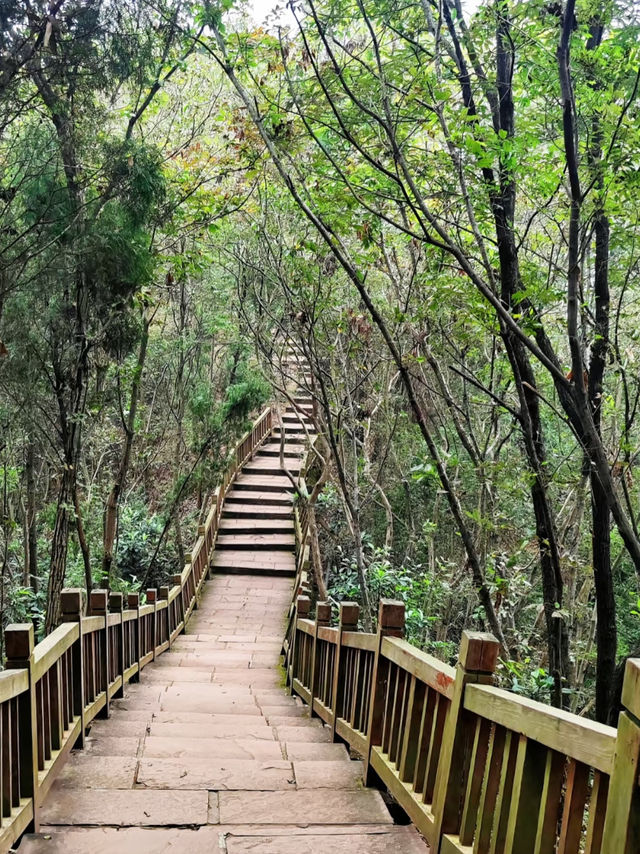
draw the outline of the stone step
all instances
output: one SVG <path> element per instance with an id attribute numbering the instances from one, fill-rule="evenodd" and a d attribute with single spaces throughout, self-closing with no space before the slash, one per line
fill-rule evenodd
<path id="1" fill-rule="evenodd" d="M 297 428 L 289 427 L 285 429 L 285 434 L 286 440 L 296 443 L 307 440 L 307 433 L 312 437 L 318 432 L 311 427 L 306 431 L 302 428 Z M 273 437 L 279 441 L 282 433 L 279 427 L 273 429 Z"/>
<path id="2" fill-rule="evenodd" d="M 290 500 L 282 503 L 289 506 L 278 507 L 276 503 L 272 502 L 271 505 L 263 506 L 259 504 L 243 503 L 238 503 L 232 502 L 223 506 L 222 519 L 254 520 L 287 520 L 292 518 L 292 505 Z M 238 502 L 243 500 L 239 497 Z"/>
<path id="3" fill-rule="evenodd" d="M 263 476 L 268 476 L 272 475 L 285 476 L 284 471 L 280 464 L 279 454 L 273 456 L 260 453 L 249 463 L 244 466 L 243 471 L 248 474 Z M 286 459 L 285 464 L 287 470 L 295 477 L 300 472 L 302 465 L 301 459 L 297 457 L 293 459 Z"/>
<path id="4" fill-rule="evenodd" d="M 278 533 L 252 532 L 245 534 L 237 533 L 230 534 L 220 533 L 216 540 L 216 549 L 251 550 L 261 551 L 267 549 L 293 552 L 295 548 L 295 533 L 286 534 Z"/>
<path id="5" fill-rule="evenodd" d="M 317 793 L 307 790 L 292 792 L 221 792 L 218 799 L 221 823 L 232 825 L 244 823 L 249 815 L 255 823 L 268 825 L 283 824 L 306 826 L 312 822 L 317 825 L 358 824 L 393 826 L 393 821 L 379 792 L 372 789 L 353 792 L 325 791 L 319 799 Z M 312 849 L 302 844 L 299 850 L 312 851 L 332 851 L 331 843 L 317 849 Z M 400 854 L 404 854 L 404 849 L 396 849 Z M 359 853 L 361 849 L 354 849 Z"/>
<path id="6" fill-rule="evenodd" d="M 407 854 L 427 854 L 429 850 L 412 827 L 352 825 L 346 819 L 343 824 L 310 824 L 309 817 L 315 814 L 315 810 L 307 807 L 305 820 L 300 819 L 303 827 L 296 827 L 297 822 L 289 822 L 288 818 L 291 813 L 285 802 L 277 813 L 271 808 L 271 818 L 278 816 L 281 820 L 263 825 L 233 823 L 173 827 L 118 826 L 118 804 L 109 812 L 115 818 L 110 826 L 69 828 L 43 825 L 42 833 L 24 836 L 18 854 L 115 854 L 168 854 L 173 851 L 194 854 L 209 854 L 220 850 L 220 840 L 224 838 L 226 854 L 297 854 L 301 851 L 337 854 L 388 854 L 391 850 Z M 218 795 L 213 792 L 209 798 L 209 821 L 217 821 L 217 809 L 215 805 Z M 241 803 L 237 809 L 246 822 L 251 819 L 252 809 Z M 163 810 L 161 806 L 149 813 L 149 817 L 156 816 Z M 220 797 L 235 793 L 220 792 Z M 176 799 L 176 810 L 181 805 Z M 332 809 L 333 805 L 330 801 L 327 808 Z M 334 822 L 341 819 L 337 813 Z M 324 796 L 321 802 L 328 804 Z M 135 803 L 131 812 L 135 815 Z M 202 794 L 183 792 L 189 795 Z"/>
<path id="7" fill-rule="evenodd" d="M 258 553 L 245 552 L 241 550 L 225 549 L 213 552 L 212 565 L 216 572 L 270 573 L 284 575 L 295 575 L 295 558 L 293 554 L 277 551 L 266 551 Z"/>
<path id="8" fill-rule="evenodd" d="M 218 759 L 248 759 L 264 761 L 290 759 L 294 757 L 284 755 L 283 750 L 278 742 L 258 739 L 245 739 L 229 738 L 211 739 L 204 745 L 202 739 L 193 736 L 165 737 L 152 735 L 145 738 L 142 748 L 142 757 L 148 759 L 152 758 L 165 759 L 178 759 L 196 757 L 202 758 L 205 747 L 208 755 L 214 756 Z M 320 745 L 325 748 L 334 745 Z"/>
<path id="9" fill-rule="evenodd" d="M 312 423 L 311 419 L 307 418 L 304 414 L 289 407 L 286 412 L 282 417 L 282 420 L 285 425 L 294 424 L 299 425 L 297 424 L 306 423 L 309 427 Z"/>
<path id="10" fill-rule="evenodd" d="M 225 503 L 246 505 L 251 504 L 259 506 L 272 505 L 280 506 L 280 505 L 292 507 L 292 493 L 283 491 L 275 492 L 253 489 L 237 489 L 234 487 L 226 494 Z"/>
<path id="11" fill-rule="evenodd" d="M 291 517 L 279 519 L 270 519 L 262 517 L 256 518 L 243 519 L 235 518 L 222 518 L 218 529 L 220 533 L 246 534 L 267 533 L 294 533 L 294 525 Z"/>
<path id="12" fill-rule="evenodd" d="M 304 445 L 299 444 L 295 445 L 285 445 L 284 453 L 284 457 L 288 459 L 300 460 L 306 449 Z M 264 444 L 260 452 L 260 456 L 276 457 L 280 457 L 280 442 L 278 441 L 272 440 Z"/>
<path id="13" fill-rule="evenodd" d="M 303 742 L 293 741 L 289 743 L 284 743 L 286 758 L 292 761 L 334 761 L 351 762 L 348 752 L 343 744 Z"/>
<path id="14" fill-rule="evenodd" d="M 209 757 L 189 757 L 181 759 L 143 759 L 139 762 L 137 774 L 137 783 L 147 789 L 198 790 L 232 790 L 236 791 L 258 789 L 262 791 L 294 791 L 295 781 L 292 763 L 285 760 L 273 760 L 266 762 L 247 759 L 221 760 L 214 756 Z M 308 776 L 305 770 L 302 777 Z"/>
<path id="15" fill-rule="evenodd" d="M 274 474 L 268 475 L 246 474 L 242 473 L 236 477 L 233 487 L 234 491 L 241 490 L 254 490 L 272 492 L 276 493 L 294 489 L 290 480 L 286 475 Z"/>

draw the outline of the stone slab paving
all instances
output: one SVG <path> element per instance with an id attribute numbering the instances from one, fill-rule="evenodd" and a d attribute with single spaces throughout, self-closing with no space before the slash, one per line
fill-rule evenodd
<path id="1" fill-rule="evenodd" d="M 189 622 L 187 633 L 143 672 L 140 684 L 129 684 L 124 698 L 112 702 L 110 719 L 93 721 L 84 751 L 74 751 L 41 807 L 41 834 L 23 837 L 18 854 L 237 854 L 384 854 L 428 854 L 428 847 L 413 828 L 395 826 L 379 792 L 362 787 L 362 762 L 351 760 L 344 746 L 332 743 L 331 732 L 298 701 L 285 693 L 279 655 L 293 580 L 277 572 L 294 557 L 258 547 L 245 555 L 251 573 L 216 574 L 207 584 L 205 596 Z M 257 519 L 274 509 L 268 504 L 255 504 L 251 490 L 243 492 L 242 516 Z M 265 531 L 267 515 L 255 528 Z M 283 493 L 282 500 L 290 503 L 291 495 Z M 274 492 L 261 493 L 273 500 Z M 279 487 L 279 471 L 273 469 Z"/>

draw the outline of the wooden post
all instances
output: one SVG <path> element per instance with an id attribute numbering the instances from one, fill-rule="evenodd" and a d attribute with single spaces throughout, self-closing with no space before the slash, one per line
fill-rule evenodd
<path id="1" fill-rule="evenodd" d="M 640 659 L 628 659 L 626 667 L 622 696 L 623 709 L 619 717 L 613 769 L 610 780 L 601 851 L 605 854 L 635 854 L 640 850 L 640 789 L 638 783 L 640 767 Z"/>
<path id="2" fill-rule="evenodd" d="M 140 677 L 141 667 L 140 668 L 142 642 L 141 631 L 140 608 L 140 598 L 139 593 L 127 593 L 127 608 L 131 610 L 136 610 L 135 630 L 136 636 L 136 657 L 138 666 L 138 670 L 134 677 L 132 677 L 131 681 L 139 681 Z"/>
<path id="3" fill-rule="evenodd" d="M 405 607 L 403 602 L 389 599 L 381 599 L 379 605 L 377 639 L 372 677 L 366 755 L 364 759 L 364 777 L 365 785 L 371 785 L 377 782 L 377 776 L 370 765 L 372 747 L 382 744 L 382 730 L 386 692 L 389 670 L 389 663 L 381 654 L 382 641 L 386 637 L 403 637 L 405 622 Z"/>
<path id="4" fill-rule="evenodd" d="M 331 619 L 331 602 L 318 602 L 316 605 L 316 615 L 313 645 L 313 652 L 310 691 L 310 716 L 314 716 L 313 702 L 317 692 L 318 682 L 318 631 L 320 627 L 329 627 Z"/>
<path id="5" fill-rule="evenodd" d="M 473 736 L 472 727 L 464 713 L 464 691 L 467 683 L 492 684 L 499 651 L 499 643 L 492 634 L 463 631 L 453 693 L 443 731 L 433 799 L 435 854 L 439 851 L 442 835 L 459 832 L 460 806 L 463 794 L 465 758 L 469 751 Z"/>
<path id="6" fill-rule="evenodd" d="M 178 596 L 179 610 L 179 614 L 180 618 L 179 622 L 182 622 L 183 627 L 181 633 L 184 633 L 186 629 L 185 620 L 185 613 L 183 596 L 182 583 L 182 578 L 181 574 L 176 574 L 172 576 L 172 583 L 180 588 L 180 592 Z"/>
<path id="7" fill-rule="evenodd" d="M 155 660 L 156 656 L 157 638 L 157 588 L 149 588 L 146 592 L 146 598 L 147 604 L 153 604 L 154 609 L 151 622 L 152 626 L 151 633 L 153 655 L 151 660 Z"/>
<path id="8" fill-rule="evenodd" d="M 292 640 L 293 644 L 293 649 L 290 682 L 292 694 L 293 692 L 293 681 L 297 672 L 300 652 L 299 650 L 297 624 L 297 619 L 306 619 L 309 617 L 311 602 L 310 598 L 306 596 L 298 596 L 296 602 L 296 612 L 294 616 L 294 621 L 293 636 Z"/>
<path id="9" fill-rule="evenodd" d="M 357 631 L 360 608 L 357 603 L 349 602 L 340 602 L 340 608 L 339 623 L 336 652 L 336 658 L 334 672 L 333 699 L 333 710 L 334 716 L 332 730 L 333 741 L 336 741 L 336 727 L 338 718 L 343 716 L 344 683 L 345 675 L 345 665 L 346 655 L 343 655 L 342 644 L 343 633 Z"/>
<path id="10" fill-rule="evenodd" d="M 121 677 L 121 686 L 114 694 L 114 698 L 121 698 L 124 694 L 124 676 L 125 666 L 124 643 L 123 601 L 123 594 L 120 592 L 111 592 L 109 595 L 109 611 L 113 614 L 119 614 L 119 630 L 117 633 L 118 643 L 118 647 L 115 651 L 118 671 Z"/>
<path id="11" fill-rule="evenodd" d="M 37 693 L 33 672 L 34 631 L 32 622 L 27 624 L 13 624 L 6 627 L 4 636 L 7 669 L 27 669 L 29 674 L 29 690 L 18 696 L 19 754 L 20 778 L 20 797 L 32 800 L 33 816 L 29 831 L 39 832 L 39 809 L 38 774 L 40 762 L 38 747 Z"/>
<path id="12" fill-rule="evenodd" d="M 105 687 L 105 705 L 98 714 L 99 717 L 105 718 L 109 718 L 109 664 L 110 652 L 109 647 L 108 614 L 107 608 L 108 596 L 107 590 L 102 589 L 90 591 L 89 606 L 91 616 L 100 616 L 104 618 L 104 628 L 102 632 L 97 635 L 99 645 L 102 637 L 103 653 L 100 657 L 102 664 L 102 669 L 103 683 Z"/>
<path id="13" fill-rule="evenodd" d="M 81 717 L 81 731 L 75 746 L 83 749 L 85 740 L 85 710 L 84 648 L 82 632 L 82 623 L 84 612 L 84 588 L 68 588 L 61 591 L 61 622 L 74 622 L 78 624 L 79 630 L 79 637 L 77 643 L 73 645 L 71 652 L 74 677 L 72 689 L 73 693 L 73 716 Z"/>
<path id="14" fill-rule="evenodd" d="M 167 637 L 169 644 L 169 649 L 171 646 L 171 629 L 168 603 L 169 593 L 169 586 L 161 586 L 158 590 L 158 601 L 167 601 L 167 606 L 164 610 L 164 620 L 166 624 L 167 633 Z M 162 619 L 162 611 L 160 614 L 160 619 Z"/>

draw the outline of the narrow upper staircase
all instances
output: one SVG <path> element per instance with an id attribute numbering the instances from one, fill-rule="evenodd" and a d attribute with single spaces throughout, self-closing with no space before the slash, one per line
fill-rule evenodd
<path id="1" fill-rule="evenodd" d="M 289 405 L 282 417 L 282 427 L 276 427 L 272 435 L 238 475 L 226 498 L 212 563 L 215 572 L 265 573 L 295 576 L 295 536 L 292 509 L 295 480 L 300 471 L 306 441 L 315 431 L 309 416 L 301 411 L 307 398 L 294 398 L 294 405 Z"/>
<path id="2" fill-rule="evenodd" d="M 300 851 L 339 854 L 380 854 L 391 851 L 414 854 L 428 850 L 414 828 L 396 826 L 379 792 L 362 787 L 362 763 L 352 760 L 343 744 L 333 743 L 332 732 L 284 690 L 280 656 L 287 609 L 291 599 L 294 569 L 293 483 L 281 468 L 280 441 L 283 437 L 285 466 L 294 478 L 299 471 L 311 423 L 304 411 L 310 400 L 301 396 L 284 414 L 281 425 L 242 470 L 226 498 L 212 563 L 214 572 L 199 607 L 171 649 L 144 670 L 140 683 L 128 685 L 124 698 L 112 702 L 110 719 L 94 721 L 84 750 L 74 751 L 40 807 L 41 833 L 23 837 L 18 854 L 266 854 L 296 854 Z"/>

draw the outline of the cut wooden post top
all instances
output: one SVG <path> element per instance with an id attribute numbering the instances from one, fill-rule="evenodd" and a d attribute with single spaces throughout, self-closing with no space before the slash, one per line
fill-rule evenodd
<path id="1" fill-rule="evenodd" d="M 198 526 L 198 536 L 204 536 L 206 532 L 206 528 L 204 524 Z"/>
<path id="2" fill-rule="evenodd" d="M 109 596 L 109 610 L 115 613 L 123 611 L 123 592 L 111 592 Z"/>
<path id="3" fill-rule="evenodd" d="M 167 600 L 169 597 L 169 592 L 170 588 L 167 586 L 162 586 L 158 588 L 158 600 Z"/>
<path id="4" fill-rule="evenodd" d="M 61 591 L 61 622 L 66 622 L 77 621 L 84 614 L 85 606 L 85 592 L 83 588 L 66 588 Z"/>
<path id="5" fill-rule="evenodd" d="M 340 625 L 343 631 L 348 631 L 357 630 L 358 623 L 359 619 L 360 607 L 356 602 L 343 602 L 340 603 Z"/>
<path id="6" fill-rule="evenodd" d="M 459 654 L 459 663 L 464 669 L 488 673 L 494 673 L 497 663 L 500 646 L 496 638 L 491 634 L 463 630 Z"/>
<path id="7" fill-rule="evenodd" d="M 9 624 L 5 630 L 4 634 L 7 663 L 14 661 L 27 661 L 30 657 L 34 648 L 34 628 L 32 623 L 22 623 L 20 624 Z"/>
<path id="8" fill-rule="evenodd" d="M 172 576 L 172 582 L 174 586 L 181 586 L 182 582 L 182 577 L 181 573 L 177 573 Z"/>
<path id="9" fill-rule="evenodd" d="M 108 591 L 104 589 L 98 589 L 90 592 L 90 597 L 89 601 L 91 614 L 95 615 L 103 613 L 106 613 L 108 601 Z"/>
<path id="10" fill-rule="evenodd" d="M 401 601 L 382 598 L 379 603 L 378 622 L 379 630 L 385 633 L 403 633 L 405 625 L 405 604 Z"/>
<path id="11" fill-rule="evenodd" d="M 146 601 L 150 604 L 154 604 L 157 600 L 157 588 L 148 588 L 146 592 Z"/>
<path id="12" fill-rule="evenodd" d="M 636 719 L 640 720 L 640 658 L 628 659 L 626 663 L 622 695 L 622 704 Z"/>
<path id="13" fill-rule="evenodd" d="M 309 597 L 305 595 L 306 596 L 297 596 L 297 613 L 299 617 L 308 617 L 309 613 L 310 613 L 311 601 Z"/>
<path id="14" fill-rule="evenodd" d="M 127 593 L 127 607 L 130 609 L 138 609 L 140 602 L 140 597 L 139 593 L 135 592 L 136 593 Z"/>
<path id="15" fill-rule="evenodd" d="M 332 607 L 330 602 L 318 602 L 316 605 L 316 621 L 319 626 L 329 626 L 331 619 L 331 615 Z"/>

